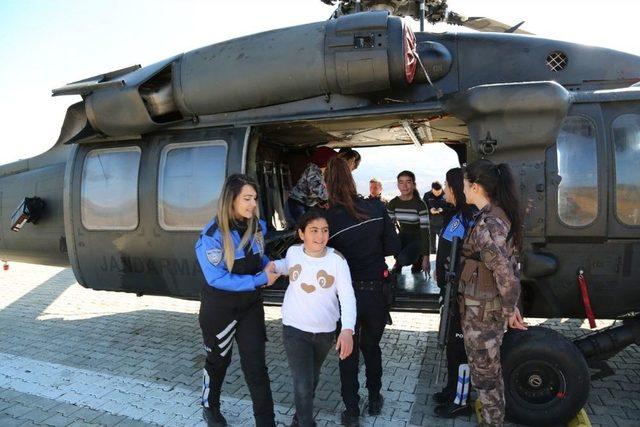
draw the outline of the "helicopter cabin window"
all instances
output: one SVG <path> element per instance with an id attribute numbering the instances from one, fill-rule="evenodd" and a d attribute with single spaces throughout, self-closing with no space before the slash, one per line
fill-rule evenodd
<path id="1" fill-rule="evenodd" d="M 613 123 L 614 154 L 615 158 L 616 194 L 616 217 L 625 225 L 640 226 L 640 114 L 624 114 L 615 119 Z"/>
<path id="2" fill-rule="evenodd" d="M 596 219 L 598 211 L 597 160 L 596 133 L 595 126 L 591 120 L 582 116 L 569 116 L 564 121 L 558 136 L 556 145 L 557 149 L 558 173 L 560 180 L 558 187 L 558 214 L 561 221 L 569 226 L 579 227 L 588 225 Z"/>
<path id="3" fill-rule="evenodd" d="M 138 225 L 138 177 L 141 151 L 139 147 L 124 147 L 126 148 L 103 149 L 92 150 L 86 156 L 83 167 L 81 189 L 81 220 L 84 227 L 90 230 L 135 230 Z"/>
<path id="4" fill-rule="evenodd" d="M 158 208 L 159 222 L 162 228 L 168 230 L 201 230 L 211 219 L 215 215 L 219 194 L 223 186 L 226 175 L 226 166 L 227 146 L 224 140 L 202 142 L 170 144 L 163 148 L 161 155 L 158 185 Z"/>

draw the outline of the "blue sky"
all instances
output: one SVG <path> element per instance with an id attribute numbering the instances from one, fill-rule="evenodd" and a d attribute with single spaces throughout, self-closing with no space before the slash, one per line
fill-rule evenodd
<path id="1" fill-rule="evenodd" d="M 78 101 L 79 97 L 50 97 L 51 90 L 72 81 L 135 64 L 147 65 L 174 54 L 235 37 L 276 28 L 323 20 L 330 15 L 332 8 L 317 0 L 246 0 L 242 1 L 198 0 L 112 0 L 108 1 L 88 0 L 0 0 L 0 121 L 3 129 L 0 154 L 0 165 L 38 154 L 49 148 L 57 138 L 67 106 Z M 623 1 L 537 0 L 533 1 L 449 0 L 450 9 L 471 16 L 489 16 L 510 24 L 526 20 L 525 28 L 541 36 L 609 47 L 640 54 L 640 46 L 637 42 L 637 18 L 640 14 L 640 2 Z M 443 174 L 449 166 L 446 152 L 433 151 L 436 147 L 406 147 L 401 150 L 391 148 L 384 155 L 401 160 L 407 158 L 402 150 L 411 153 L 412 163 L 426 171 L 420 181 L 428 181 Z M 367 166 L 365 158 L 363 171 L 378 170 L 376 165 Z"/>

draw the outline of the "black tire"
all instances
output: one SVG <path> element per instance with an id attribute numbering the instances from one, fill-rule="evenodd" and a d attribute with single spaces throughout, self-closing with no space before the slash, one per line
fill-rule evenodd
<path id="1" fill-rule="evenodd" d="M 505 335 L 501 352 L 503 375 L 505 387 L 506 415 L 515 421 L 529 425 L 548 425 L 568 422 L 585 406 L 590 390 L 590 373 L 584 357 L 575 345 L 561 334 L 543 327 L 529 327 L 527 331 L 511 330 Z"/>

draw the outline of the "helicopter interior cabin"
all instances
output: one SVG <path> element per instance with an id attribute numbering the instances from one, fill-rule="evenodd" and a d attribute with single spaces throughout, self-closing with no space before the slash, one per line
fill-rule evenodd
<path id="1" fill-rule="evenodd" d="M 317 146 L 325 145 L 336 149 L 348 147 L 358 150 L 366 165 L 369 148 L 385 146 L 390 151 L 395 146 L 417 145 L 440 142 L 443 150 L 452 150 L 448 159 L 456 158 L 448 167 L 455 167 L 466 161 L 468 135 L 465 123 L 452 117 L 440 117 L 411 121 L 394 118 L 379 118 L 332 122 L 294 123 L 267 125 L 252 129 L 247 161 L 247 172 L 257 178 L 261 189 L 261 216 L 267 221 L 270 232 L 267 238 L 267 249 L 271 257 L 284 257 L 287 248 L 296 240 L 291 224 L 287 220 L 287 195 L 309 162 L 312 151 Z M 395 306 L 399 309 L 418 309 L 429 310 L 436 309 L 439 290 L 431 276 L 424 273 L 412 274 L 409 267 L 405 267 L 398 281 Z M 415 162 L 392 161 L 385 165 L 385 174 L 394 176 L 403 169 L 410 169 L 417 173 Z M 265 293 L 265 301 L 277 301 L 286 285 L 285 279 L 281 279 Z M 430 189 L 430 181 L 418 187 L 421 195 Z M 395 185 L 386 189 L 387 194 L 396 194 Z M 361 186 L 358 191 L 366 197 L 368 189 Z M 445 169 L 435 175 L 443 182 Z M 379 177 L 383 171 L 370 171 Z M 432 254 L 432 274 L 435 259 Z M 392 265 L 393 259 L 389 257 L 388 262 Z"/>

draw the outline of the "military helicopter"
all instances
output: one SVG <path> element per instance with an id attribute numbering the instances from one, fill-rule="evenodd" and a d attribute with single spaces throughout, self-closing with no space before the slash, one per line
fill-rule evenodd
<path id="1" fill-rule="evenodd" d="M 522 257 L 522 310 L 526 317 L 621 319 L 618 325 L 572 342 L 547 328 L 532 328 L 526 333 L 508 335 L 503 350 L 508 415 L 521 422 L 543 424 L 570 420 L 587 401 L 590 381 L 589 366 L 603 368 L 607 358 L 640 339 L 640 292 L 636 288 L 640 271 L 640 57 L 616 51 L 551 40 L 527 34 L 520 24 L 509 26 L 488 18 L 469 18 L 448 10 L 446 0 L 329 1 L 337 7 L 329 20 L 251 35 L 196 49 L 144 67 L 135 66 L 100 74 L 53 90 L 53 96 L 80 95 L 83 100 L 69 107 L 57 143 L 44 154 L 0 167 L 0 259 L 71 267 L 79 283 L 87 288 L 198 299 L 203 280 L 192 249 L 199 231 L 212 215 L 223 180 L 229 173 L 242 172 L 255 176 L 261 184 L 261 215 L 269 222 L 268 251 L 273 258 L 281 256 L 293 240 L 283 211 L 287 193 L 307 163 L 309 150 L 316 146 L 359 147 L 443 143 L 456 152 L 460 165 L 480 157 L 509 163 L 516 174 L 525 211 L 525 247 Z M 433 33 L 427 31 L 413 32 L 401 15 L 426 23 L 448 22 L 490 32 Z M 396 309 L 433 310 L 436 305 L 434 296 L 399 288 Z M 275 288 L 264 296 L 270 302 L 282 297 L 282 289 Z"/>

